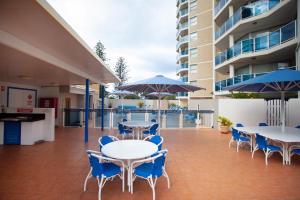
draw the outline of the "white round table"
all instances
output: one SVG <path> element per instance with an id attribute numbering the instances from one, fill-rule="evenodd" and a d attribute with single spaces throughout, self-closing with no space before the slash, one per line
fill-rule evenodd
<path id="1" fill-rule="evenodd" d="M 128 172 L 127 181 L 129 189 L 130 191 L 130 165 L 132 160 L 141 159 L 148 157 L 152 155 L 158 151 L 158 149 L 157 145 L 153 143 L 148 141 L 138 140 L 118 140 L 120 141 L 115 141 L 107 144 L 102 147 L 102 153 L 106 156 L 117 159 L 125 161 L 127 170 Z"/>
<path id="2" fill-rule="evenodd" d="M 137 139 L 139 139 L 141 134 L 141 130 L 147 128 L 148 128 L 154 124 L 153 122 L 139 121 L 128 121 L 126 122 L 122 122 L 123 125 L 127 127 L 133 128 L 137 134 Z"/>

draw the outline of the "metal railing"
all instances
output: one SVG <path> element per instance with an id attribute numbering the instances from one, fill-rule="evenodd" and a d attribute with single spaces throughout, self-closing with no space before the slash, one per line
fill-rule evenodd
<path id="1" fill-rule="evenodd" d="M 177 37 L 181 31 L 187 28 L 188 28 L 188 22 L 183 23 L 179 24 L 179 28 L 177 32 Z"/>
<path id="2" fill-rule="evenodd" d="M 177 50 L 181 44 L 186 43 L 189 41 L 189 37 L 187 34 L 186 36 L 180 37 L 176 46 Z"/>
<path id="3" fill-rule="evenodd" d="M 263 0 L 244 6 L 240 7 L 237 11 L 235 11 L 233 15 L 230 17 L 216 30 L 215 35 L 215 41 L 219 38 L 240 21 L 252 17 L 257 16 L 259 15 L 267 12 L 273 8 L 281 2 L 281 0 Z"/>
<path id="4" fill-rule="evenodd" d="M 213 127 L 214 117 L 214 111 L 210 110 L 191 110 L 173 109 L 171 110 L 161 110 L 161 123 L 160 121 L 161 128 L 194 128 L 198 126 L 209 127 Z M 117 128 L 118 122 L 121 122 L 124 118 L 128 120 L 146 121 L 150 121 L 152 119 L 157 119 L 158 115 L 158 110 L 154 110 L 138 109 L 132 110 L 110 109 L 104 109 L 104 128 Z M 80 127 L 84 126 L 84 109 L 64 109 L 64 118 L 64 127 Z M 101 109 L 90 109 L 90 121 L 91 127 L 97 128 L 101 128 Z"/>
<path id="5" fill-rule="evenodd" d="M 177 56 L 177 60 L 179 60 L 181 56 L 188 56 L 188 50 L 184 50 L 180 51 L 180 52 Z"/>
<path id="6" fill-rule="evenodd" d="M 223 63 L 224 62 L 242 54 L 255 52 L 265 50 L 267 50 L 284 43 L 292 39 L 296 38 L 297 34 L 297 32 L 296 21 L 292 21 L 286 25 L 276 30 L 269 33 L 266 33 L 265 35 L 253 38 L 240 41 L 237 43 L 232 47 L 218 54 L 215 58 L 215 65 L 218 65 Z"/>
<path id="7" fill-rule="evenodd" d="M 244 81 L 257 77 L 271 72 L 270 70 L 269 72 L 259 73 L 245 74 L 234 76 L 233 78 L 229 78 L 221 81 L 216 82 L 215 85 L 215 91 L 221 91 L 226 87 L 231 86 L 235 84 L 237 84 Z M 294 67 L 289 67 L 289 69 L 297 70 L 296 69 L 295 65 Z"/>

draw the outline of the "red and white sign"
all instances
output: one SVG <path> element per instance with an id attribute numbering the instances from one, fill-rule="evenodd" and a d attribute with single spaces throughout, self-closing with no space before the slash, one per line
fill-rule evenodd
<path id="1" fill-rule="evenodd" d="M 17 111 L 19 113 L 32 113 L 33 111 L 33 109 L 27 108 L 18 108 Z"/>

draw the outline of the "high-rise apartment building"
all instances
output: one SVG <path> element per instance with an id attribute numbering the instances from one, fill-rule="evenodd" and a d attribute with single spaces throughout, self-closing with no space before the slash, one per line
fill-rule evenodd
<path id="1" fill-rule="evenodd" d="M 178 53 L 177 60 L 178 67 L 176 72 L 182 81 L 191 84 L 207 88 L 203 90 L 192 93 L 178 93 L 178 98 L 183 106 L 187 103 L 189 99 L 212 98 L 213 90 L 213 29 L 212 25 L 213 19 L 213 1 L 209 0 L 177 0 L 177 36 L 176 34 L 177 42 L 176 49 Z"/>
<path id="2" fill-rule="evenodd" d="M 298 47 L 299 49 L 299 38 L 297 34 L 299 35 L 299 19 L 297 20 L 299 13 L 299 3 L 297 6 L 297 0 L 222 0 L 214 2 L 213 16 L 214 30 L 213 50 L 214 52 L 214 91 L 215 96 L 228 94 L 223 88 L 252 78 L 277 69 L 283 67 L 296 68 L 297 64 L 297 56 L 299 59 Z"/>

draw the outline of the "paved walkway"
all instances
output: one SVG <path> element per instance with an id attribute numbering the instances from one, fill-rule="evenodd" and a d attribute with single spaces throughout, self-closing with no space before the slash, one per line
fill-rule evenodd
<path id="1" fill-rule="evenodd" d="M 255 158 L 251 160 L 251 155 L 249 151 L 243 148 L 238 154 L 235 148 L 228 149 L 229 135 L 223 135 L 213 130 L 203 130 L 189 129 L 183 130 L 175 129 L 162 131 L 165 141 L 164 147 L 169 149 L 169 154 L 167 160 L 167 169 L 171 182 L 171 189 L 167 190 L 167 181 L 163 178 L 159 179 L 156 188 L 157 200 L 194 200 L 245 199 L 280 200 L 284 199 L 295 200 L 300 200 L 300 157 L 293 159 L 292 166 L 283 166 L 280 156 L 274 155 L 269 160 L 269 165 L 265 166 L 263 153 L 259 152 L 255 154 Z M 91 148 L 98 151 L 97 139 L 100 135 L 100 130 L 90 129 L 90 141 L 86 146 L 83 142 L 83 129 L 67 128 L 58 128 L 56 132 L 56 142 L 47 142 L 33 146 L 0 146 L 0 200 L 28 200 L 69 199 L 75 200 L 79 199 L 86 200 L 97 200 L 97 187 L 95 179 L 89 182 L 87 192 L 83 192 L 83 181 L 89 169 L 85 149 Z M 121 182 L 117 179 L 112 182 L 108 182 L 103 191 L 103 200 L 122 200 L 133 199 L 152 200 L 151 190 L 145 181 L 139 180 L 135 182 L 133 195 L 121 192 Z"/>

